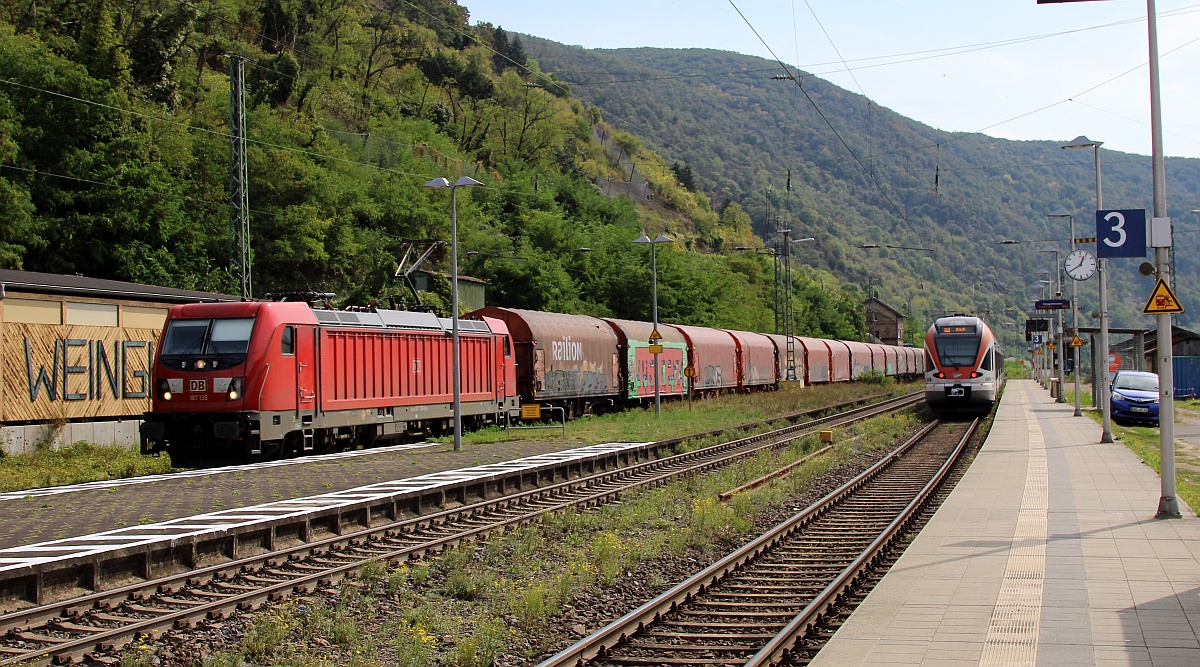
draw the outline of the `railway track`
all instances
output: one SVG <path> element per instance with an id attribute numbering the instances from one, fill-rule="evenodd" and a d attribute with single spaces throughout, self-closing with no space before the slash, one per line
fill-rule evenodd
<path id="1" fill-rule="evenodd" d="M 889 565 L 908 528 L 920 519 L 927 503 L 934 497 L 980 423 L 978 419 L 969 425 L 933 423 L 884 459 L 809 508 L 658 597 L 542 663 L 539 667 L 590 665 L 716 665 L 758 666 L 783 663 L 806 655 L 811 641 L 822 639 L 822 625 L 839 614 L 846 599 L 858 594 L 858 586 L 876 576 L 879 565 Z"/>
<path id="2" fill-rule="evenodd" d="M 53 662 L 60 665 L 111 654 L 138 636 L 169 628 L 183 629 L 219 620 L 238 610 L 251 610 L 296 593 L 306 593 L 335 582 L 373 559 L 394 562 L 435 554 L 463 542 L 480 539 L 492 531 L 527 524 L 548 513 L 612 502 L 631 489 L 658 486 L 682 476 L 720 468 L 761 451 L 782 448 L 792 441 L 821 430 L 912 407 L 922 399 L 917 393 L 747 438 L 455 508 L 169 576 L 0 615 L 0 665 Z"/>

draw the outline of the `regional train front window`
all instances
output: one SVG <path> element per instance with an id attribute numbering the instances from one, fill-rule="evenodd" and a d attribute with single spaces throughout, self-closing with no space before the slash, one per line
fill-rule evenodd
<path id="1" fill-rule="evenodd" d="M 940 335 L 935 337 L 935 342 L 940 362 L 943 367 L 951 366 L 956 367 L 974 366 L 977 358 L 982 337 L 978 335 Z"/>
<path id="2" fill-rule="evenodd" d="M 172 320 L 165 334 L 162 354 L 166 356 L 171 355 L 216 355 L 243 354 L 247 351 L 251 332 L 253 327 L 253 318 L 231 318 L 223 319 Z"/>

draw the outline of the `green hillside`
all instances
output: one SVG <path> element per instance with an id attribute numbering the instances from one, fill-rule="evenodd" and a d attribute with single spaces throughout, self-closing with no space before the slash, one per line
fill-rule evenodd
<path id="1" fill-rule="evenodd" d="M 644 232 L 671 234 L 677 242 L 658 253 L 661 317 L 666 321 L 762 330 L 773 329 L 773 271 L 768 257 L 710 252 L 727 238 L 753 245 L 748 219 L 732 207 L 719 216 L 704 195 L 681 189 L 670 174 L 655 179 L 653 200 L 636 203 L 620 195 L 621 158 L 661 164 L 633 135 L 610 131 L 586 106 L 527 61 L 520 39 L 488 25 L 471 26 L 467 9 L 447 0 L 349 0 L 333 3 L 256 0 L 63 2 L 52 11 L 32 0 L 0 0 L 0 266 L 237 293 L 241 276 L 230 260 L 233 250 L 227 181 L 230 170 L 230 54 L 246 57 L 249 199 L 254 294 L 301 289 L 336 292 L 338 305 L 412 300 L 394 273 L 409 241 L 450 240 L 449 194 L 420 187 L 434 177 L 471 175 L 485 184 L 458 196 L 460 271 L 487 281 L 489 304 L 650 319 L 650 249 L 631 242 Z M 799 332 L 860 338 L 860 294 L 823 272 L 798 281 Z M 449 254 L 444 247 L 422 268 L 449 274 Z M 448 280 L 423 300 L 446 311 Z M 594 183 L 609 178 L 605 191 Z"/>
<path id="2" fill-rule="evenodd" d="M 458 194 L 460 273 L 484 279 L 492 305 L 650 319 L 650 249 L 631 242 L 644 232 L 676 239 L 657 253 L 661 320 L 764 331 L 775 329 L 774 230 L 786 225 L 797 243 L 792 256 L 795 333 L 862 338 L 862 301 L 870 291 L 909 315 L 910 334 L 945 312 L 980 312 L 999 323 L 1018 322 L 1049 256 L 1036 252 L 1049 239 L 1065 249 L 1066 225 L 1044 217 L 1061 206 L 1086 215 L 1093 202 L 1090 153 L 1060 151 L 1055 142 L 1014 142 L 931 129 L 813 77 L 803 76 L 803 91 L 769 61 L 718 51 L 642 49 L 590 51 L 471 23 L 468 9 L 450 0 L 346 0 L 330 3 L 283 0 L 171 0 L 64 2 L 0 1 L 0 266 L 235 293 L 240 286 L 230 222 L 230 55 L 246 57 L 250 228 L 254 295 L 303 289 L 335 292 L 337 306 L 414 301 L 394 274 L 409 243 L 450 240 L 449 193 L 420 187 L 434 177 L 470 175 L 485 184 Z M 1104 151 L 1105 194 L 1108 207 L 1149 207 L 1149 158 Z M 1200 160 L 1169 160 L 1167 178 L 1182 258 L 1196 256 L 1196 223 L 1186 214 L 1200 202 Z M 1136 260 L 1114 261 L 1114 326 L 1133 326 L 1150 284 L 1136 275 Z M 1200 282 L 1195 265 L 1180 261 L 1184 304 Z M 450 254 L 443 246 L 423 268 L 448 274 Z M 448 280 L 422 299 L 446 312 Z M 1094 280 L 1083 288 L 1085 314 L 1095 307 Z M 869 244 L 931 250 L 860 249 Z"/>
<path id="3" fill-rule="evenodd" d="M 801 74 L 802 90 L 776 62 L 733 53 L 698 49 L 639 49 L 587 50 L 525 36 L 525 49 L 585 102 L 600 108 L 612 125 L 640 134 L 646 145 L 691 168 L 699 188 L 711 195 L 718 209 L 732 200 L 752 216 L 755 231 L 764 236 L 781 223 L 798 236 L 815 236 L 818 242 L 798 248 L 804 264 L 828 270 L 862 286 L 873 284 L 879 297 L 923 322 L 948 312 L 984 312 L 997 321 L 1019 321 L 1043 270 L 1052 268 L 1052 255 L 1037 251 L 1048 245 L 1068 250 L 1068 221 L 1047 219 L 1047 214 L 1062 207 L 1077 214 L 1076 236 L 1094 236 L 1094 171 L 1091 151 L 1061 151 L 1059 141 L 1014 141 L 936 129 L 906 118 L 813 76 Z M 1200 205 L 1200 159 L 1167 159 L 1170 211 L 1176 220 L 1180 298 L 1199 293 L 1200 275 L 1190 259 L 1200 249 L 1199 222 L 1188 212 Z M 1101 150 L 1105 208 L 1152 208 L 1151 169 L 1148 157 Z M 1114 326 L 1153 325 L 1139 312 L 1154 283 L 1137 273 L 1138 259 L 1111 260 L 1110 301 Z M 1084 320 L 1098 305 L 1095 278 L 1079 288 Z M 858 248 L 867 244 L 928 248 L 934 252 Z M 1184 326 L 1195 325 L 1195 308 L 1181 319 Z M 1017 245 L 998 245 L 1004 239 L 1028 241 Z"/>

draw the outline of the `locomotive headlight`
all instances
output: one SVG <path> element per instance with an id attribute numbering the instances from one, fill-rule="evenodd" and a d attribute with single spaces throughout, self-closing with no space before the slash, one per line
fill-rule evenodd
<path id="1" fill-rule="evenodd" d="M 242 378 L 235 378 L 231 380 L 227 396 L 228 400 L 232 401 L 237 400 L 242 397 Z"/>
<path id="2" fill-rule="evenodd" d="M 199 370 L 206 368 L 207 364 L 205 360 L 201 359 L 195 362 L 195 368 Z"/>
<path id="3" fill-rule="evenodd" d="M 172 400 L 173 396 L 167 379 L 159 379 L 158 386 L 159 394 L 161 399 L 168 402 Z"/>

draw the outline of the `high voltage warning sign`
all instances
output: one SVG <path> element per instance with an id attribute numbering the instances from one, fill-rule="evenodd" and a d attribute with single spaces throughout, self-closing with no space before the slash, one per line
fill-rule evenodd
<path id="1" fill-rule="evenodd" d="M 1153 291 L 1143 309 L 1143 314 L 1176 314 L 1183 313 L 1184 309 L 1176 296 L 1164 280 L 1159 278 Z"/>

